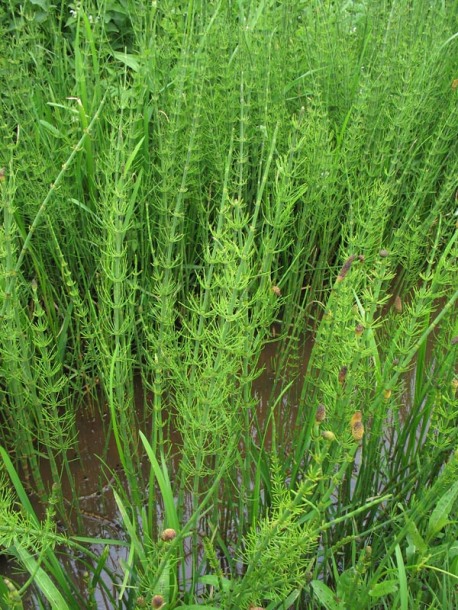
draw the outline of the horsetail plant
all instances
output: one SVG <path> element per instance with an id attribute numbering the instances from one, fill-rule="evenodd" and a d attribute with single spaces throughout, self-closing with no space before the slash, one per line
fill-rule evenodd
<path id="1" fill-rule="evenodd" d="M 0 202 L 0 320 L 1 544 L 23 573 L 0 578 L 0 606 L 136 610 L 143 607 L 226 610 L 342 608 L 357 601 L 361 607 L 456 607 L 456 455 L 457 378 L 456 373 L 457 142 L 456 3 L 397 0 L 279 2 L 184 0 L 143 3 L 85 0 L 76 4 L 8 1 L 0 15 Z M 100 432 L 102 447 L 91 472 L 81 472 L 95 450 L 87 440 Z"/>

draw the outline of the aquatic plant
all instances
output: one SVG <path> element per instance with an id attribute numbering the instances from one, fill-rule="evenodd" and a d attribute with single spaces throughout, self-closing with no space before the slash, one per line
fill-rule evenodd
<path id="1" fill-rule="evenodd" d="M 358 608 L 455 607 L 458 552 L 456 544 L 457 348 L 457 88 L 456 59 L 458 8 L 455 3 L 399 0 L 272 2 L 204 0 L 137 3 L 127 0 L 20 3 L 10 0 L 0 16 L 1 77 L 0 226 L 0 544 L 20 571 L 0 583 L 0 606 L 70 608 L 203 608 L 214 609 L 345 608 L 358 596 Z M 88 414 L 101 424 L 100 495 L 111 495 L 118 511 L 112 535 L 89 536 L 85 529 L 85 508 L 76 473 L 83 463 L 80 429 Z M 260 397 L 259 382 L 270 389 Z"/>

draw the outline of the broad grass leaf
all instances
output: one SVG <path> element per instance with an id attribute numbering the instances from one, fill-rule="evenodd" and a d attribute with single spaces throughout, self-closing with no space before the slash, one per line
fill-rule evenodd
<path id="1" fill-rule="evenodd" d="M 44 120 L 40 119 L 39 122 L 51 135 L 57 138 L 64 138 L 64 135 L 54 126 L 50 123 Z"/>
<path id="2" fill-rule="evenodd" d="M 131 68 L 135 72 L 139 72 L 140 68 L 140 63 L 137 56 L 131 54 L 120 52 L 114 52 L 113 54 L 115 58 L 125 64 L 126 66 Z"/>
<path id="3" fill-rule="evenodd" d="M 233 584 L 231 580 L 223 577 L 219 577 L 215 575 L 203 575 L 199 580 L 200 584 L 209 585 L 213 587 L 217 590 L 221 589 L 222 591 L 226 592 L 230 590 Z"/>
<path id="4" fill-rule="evenodd" d="M 389 579 L 391 580 L 386 580 L 376 584 L 369 591 L 370 596 L 376 599 L 395 593 L 398 589 L 398 583 L 397 579 Z"/>
<path id="5" fill-rule="evenodd" d="M 294 603 L 300 594 L 300 589 L 294 589 L 288 596 L 288 597 L 280 602 L 276 601 L 271 602 L 267 607 L 267 610 L 286 610 L 290 608 Z"/>
<path id="6" fill-rule="evenodd" d="M 436 536 L 447 524 L 449 521 L 449 516 L 458 495 L 458 480 L 451 488 L 447 490 L 439 500 L 430 517 L 427 530 L 427 539 L 430 540 Z"/>
<path id="7" fill-rule="evenodd" d="M 22 508 L 30 519 L 38 528 L 40 524 L 37 516 L 21 481 L 20 477 L 15 468 L 8 454 L 3 447 L 0 447 L 0 456 L 6 468 L 19 499 Z"/>
<path id="8" fill-rule="evenodd" d="M 406 556 L 409 561 L 414 557 L 417 552 L 422 556 L 426 554 L 428 550 L 428 546 L 423 538 L 420 533 L 415 523 L 411 519 L 407 517 L 407 534 L 406 538 L 408 543 L 408 546 L 406 550 Z"/>
<path id="9" fill-rule="evenodd" d="M 398 580 L 400 592 L 400 606 L 401 610 L 408 610 L 408 589 L 407 576 L 403 557 L 401 549 L 398 543 L 395 548 L 396 559 L 398 567 Z"/>
<path id="10" fill-rule="evenodd" d="M 165 461 L 163 456 L 161 456 L 161 466 L 159 463 L 150 444 L 142 432 L 140 432 L 140 437 L 147 453 L 150 463 L 161 492 L 164 504 L 167 526 L 172 528 L 178 531 L 180 528 L 180 523 L 175 504 L 175 500 Z"/>
<path id="11" fill-rule="evenodd" d="M 131 546 L 133 546 L 140 561 L 145 562 L 147 558 L 142 541 L 138 535 L 137 526 L 136 528 L 135 520 L 130 518 L 128 512 L 128 508 L 125 506 L 120 497 L 114 489 L 113 494 L 120 513 L 123 521 L 124 526 L 127 532 L 131 542 Z"/>
<path id="12" fill-rule="evenodd" d="M 360 578 L 354 568 L 349 569 L 344 571 L 340 576 L 337 583 L 337 596 L 342 599 L 346 600 L 347 602 L 353 598 L 358 595 L 360 587 L 359 582 Z"/>
<path id="13" fill-rule="evenodd" d="M 123 173 L 124 177 L 126 177 L 129 171 L 131 166 L 135 159 L 139 151 L 142 146 L 145 139 L 144 135 L 139 141 L 129 156 L 129 157 L 125 165 Z M 138 182 L 138 177 L 137 180 Z"/>
<path id="14" fill-rule="evenodd" d="M 449 570 L 451 574 L 458 578 L 458 555 L 454 556 L 450 559 L 450 565 Z"/>
<path id="15" fill-rule="evenodd" d="M 29 0 L 30 4 L 37 6 L 38 6 L 44 10 L 42 11 L 49 11 L 49 1 L 47 0 Z"/>
<path id="16" fill-rule="evenodd" d="M 16 549 L 17 554 L 30 574 L 33 575 L 34 584 L 41 590 L 53 609 L 66 610 L 71 610 L 72 606 L 69 606 L 62 595 L 46 572 L 41 567 L 32 555 L 17 542 Z"/>
<path id="17" fill-rule="evenodd" d="M 327 610 L 344 610 L 344 606 L 341 601 L 337 598 L 335 594 L 326 584 L 321 581 L 317 580 L 313 580 L 311 583 L 314 592 L 320 603 L 324 605 Z"/>

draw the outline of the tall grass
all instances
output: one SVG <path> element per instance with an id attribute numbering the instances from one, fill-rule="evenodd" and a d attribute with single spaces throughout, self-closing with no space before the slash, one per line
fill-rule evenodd
<path id="1" fill-rule="evenodd" d="M 456 543 L 457 461 L 456 343 L 457 177 L 457 5 L 447 2 L 366 0 L 361 2 L 171 1 L 144 3 L 120 0 L 25 4 L 10 0 L 1 15 L 1 110 L 0 369 L 2 465 L 0 542 L 28 576 L 24 584 L 1 583 L 0 605 L 19 604 L 30 586 L 36 607 L 179 608 L 347 608 L 385 608 L 456 607 L 457 549 Z M 60 483 L 69 481 L 74 511 L 80 509 L 72 462 L 78 454 L 77 421 L 92 404 L 105 422 L 105 459 L 113 437 L 122 471 L 110 473 L 123 531 L 118 540 L 98 540 L 72 530 Z M 262 374 L 262 350 L 275 341 L 272 387 L 267 409 L 260 410 L 253 382 Z M 77 591 L 61 554 L 70 554 L 86 572 L 87 591 Z M 47 510 L 41 522 L 27 495 L 36 493 Z M 114 570 L 108 560 L 112 545 L 126 553 Z M 139 409 L 134 398 L 140 383 L 144 399 Z M 42 475 L 47 462 L 53 485 Z M 57 533 L 58 517 L 68 528 Z M 312 351 L 304 362 L 304 342 Z M 292 385 L 300 388 L 296 405 Z"/>

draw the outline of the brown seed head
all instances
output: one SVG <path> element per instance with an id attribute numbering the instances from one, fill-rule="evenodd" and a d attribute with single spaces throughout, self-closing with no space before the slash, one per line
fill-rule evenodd
<path id="1" fill-rule="evenodd" d="M 318 424 L 325 420 L 326 416 L 326 412 L 325 405 L 323 404 L 319 404 L 316 411 L 315 420 L 317 424 Z"/>
<path id="2" fill-rule="evenodd" d="M 165 542 L 169 542 L 173 540 L 176 536 L 177 535 L 175 530 L 171 528 L 166 528 L 161 534 L 161 539 Z"/>
<path id="3" fill-rule="evenodd" d="M 276 285 L 275 285 L 271 287 L 272 292 L 278 297 L 282 296 L 281 295 L 281 289 Z"/>
<path id="4" fill-rule="evenodd" d="M 364 426 L 362 422 L 358 421 L 353 425 L 352 430 L 352 435 L 354 440 L 358 442 L 362 440 L 364 433 Z"/>
<path id="5" fill-rule="evenodd" d="M 396 312 L 400 314 L 403 310 L 403 306 L 402 301 L 399 295 L 398 294 L 395 298 L 393 306 Z"/>
<path id="6" fill-rule="evenodd" d="M 363 334 L 364 330 L 364 328 L 363 324 L 359 323 L 355 328 L 355 333 L 357 337 L 359 337 Z"/>
<path id="7" fill-rule="evenodd" d="M 141 608 L 145 608 L 146 606 L 146 600 L 144 596 L 139 596 L 136 600 L 136 605 Z"/>
<path id="8" fill-rule="evenodd" d="M 350 422 L 352 428 L 356 423 L 363 421 L 362 420 L 362 412 L 360 411 L 356 411 L 353 415 Z"/>
<path id="9" fill-rule="evenodd" d="M 165 601 L 162 595 L 154 595 L 151 601 L 151 607 L 154 609 L 160 609 L 165 603 Z"/>

